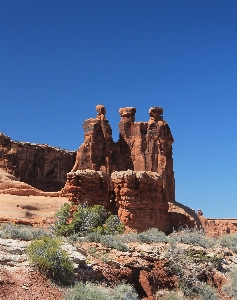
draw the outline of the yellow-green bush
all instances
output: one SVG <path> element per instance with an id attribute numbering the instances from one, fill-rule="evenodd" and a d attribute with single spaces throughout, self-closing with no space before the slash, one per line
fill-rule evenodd
<path id="1" fill-rule="evenodd" d="M 60 239 L 46 237 L 41 240 L 37 240 L 32 242 L 28 248 L 27 253 L 32 263 L 34 263 L 39 269 L 41 271 L 47 276 L 51 278 L 57 282 L 61 284 L 69 284 L 72 282 L 74 273 L 73 272 L 73 264 L 70 260 L 68 255 L 66 251 L 61 248 L 62 243 Z"/>

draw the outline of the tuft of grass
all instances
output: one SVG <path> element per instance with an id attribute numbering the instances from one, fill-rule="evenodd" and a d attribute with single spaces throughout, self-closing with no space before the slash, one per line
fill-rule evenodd
<path id="1" fill-rule="evenodd" d="M 17 239 L 26 241 L 30 241 L 36 239 L 40 239 L 47 236 L 51 236 L 53 235 L 40 228 L 34 228 L 30 226 L 24 225 L 18 225 L 11 223 L 8 224 L 5 224 L 0 226 L 0 238 Z"/>
<path id="2" fill-rule="evenodd" d="M 174 233 L 169 236 L 169 240 L 186 244 L 194 245 L 203 247 L 204 248 L 212 247 L 215 243 L 215 241 L 211 239 L 206 237 L 203 231 L 192 229 L 186 228 L 188 229 L 182 229 L 182 231 Z"/>
<path id="3" fill-rule="evenodd" d="M 84 283 L 79 282 L 72 288 L 67 292 L 65 296 L 65 300 L 109 300 L 107 299 L 114 300 L 137 300 L 139 299 L 137 294 L 133 288 L 133 287 L 127 284 L 120 284 L 113 287 L 109 287 L 105 285 L 94 284 L 92 283 L 88 283 L 82 284 Z"/>
<path id="4" fill-rule="evenodd" d="M 32 242 L 27 249 L 27 253 L 31 262 L 35 264 L 39 269 L 42 273 L 56 281 L 58 283 L 64 285 L 70 284 L 72 282 L 74 274 L 73 269 L 73 264 L 68 255 L 66 251 L 61 248 L 62 241 L 55 238 L 45 237 L 41 240 L 37 240 Z"/>
<path id="5" fill-rule="evenodd" d="M 166 243 L 168 242 L 168 240 L 164 232 L 159 231 L 157 228 L 152 228 L 148 230 L 138 234 L 138 240 L 144 243 L 150 244 L 151 243 L 157 243 L 161 242 Z"/>
<path id="6" fill-rule="evenodd" d="M 223 289 L 226 294 L 230 297 L 234 299 L 236 299 L 237 297 L 237 269 L 232 270 L 228 275 L 229 279 L 229 284 L 224 286 Z"/>
<path id="7" fill-rule="evenodd" d="M 100 243 L 101 243 L 105 246 L 111 248 L 117 249 L 119 251 L 125 252 L 129 250 L 129 248 L 128 246 L 117 239 L 116 240 L 116 236 L 110 235 L 102 235 L 100 239 Z"/>
<path id="8" fill-rule="evenodd" d="M 222 236 L 218 239 L 217 243 L 218 242 L 221 246 L 227 247 L 236 253 L 237 253 L 237 234 L 226 234 Z"/>

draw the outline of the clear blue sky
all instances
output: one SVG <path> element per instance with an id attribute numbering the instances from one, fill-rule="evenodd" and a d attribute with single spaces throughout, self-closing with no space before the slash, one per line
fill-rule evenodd
<path id="1" fill-rule="evenodd" d="M 176 182 L 176 200 L 196 210 L 200 208 L 207 217 L 237 217 L 237 61 L 237 1 L 201 0 L 181 1 L 126 0 L 44 1 L 37 0 L 25 1 L 0 0 L 0 131 L 8 135 L 14 140 L 45 143 L 75 151 L 83 140 L 82 126 L 84 119 L 95 116 L 95 104 L 105 104 L 107 111 L 107 115 L 113 130 L 114 141 L 118 136 L 117 124 L 120 118 L 118 111 L 119 107 L 132 106 L 137 108 L 136 121 L 145 121 L 149 120 L 148 109 L 152 106 L 164 107 L 164 118 L 169 124 L 175 140 L 173 147 L 174 167 Z"/>

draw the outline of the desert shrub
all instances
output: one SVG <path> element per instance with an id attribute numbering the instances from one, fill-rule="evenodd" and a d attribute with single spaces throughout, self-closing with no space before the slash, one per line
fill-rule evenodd
<path id="1" fill-rule="evenodd" d="M 91 233 L 90 233 L 87 235 L 86 236 L 84 239 L 84 241 L 89 242 L 87 241 L 91 242 L 95 242 L 99 243 L 101 238 L 102 234 L 101 234 L 97 232 L 93 232 Z"/>
<path id="2" fill-rule="evenodd" d="M 157 228 L 152 228 L 148 230 L 140 233 L 133 232 L 133 231 L 119 236 L 118 239 L 123 242 L 125 243 L 134 242 L 140 242 L 149 244 L 152 243 L 157 243 L 162 242 L 167 243 L 168 241 L 168 240 L 164 232 L 159 231 Z"/>
<path id="3" fill-rule="evenodd" d="M 203 270 L 202 264 L 198 264 L 194 265 L 193 263 L 193 259 L 189 251 L 175 247 L 175 243 L 170 244 L 172 245 L 168 244 L 167 249 L 167 254 L 166 258 L 168 259 L 167 268 L 171 273 L 177 276 L 178 280 L 178 286 L 182 291 L 185 297 L 191 298 L 200 297 L 197 299 L 208 300 L 213 300 L 217 299 L 214 290 L 210 287 L 204 283 L 198 280 L 198 276 Z M 213 259 L 206 256 L 204 252 L 197 256 L 201 260 L 203 255 L 204 259 Z"/>
<path id="4" fill-rule="evenodd" d="M 137 300 L 139 299 L 137 294 L 131 286 L 126 284 L 120 284 L 116 286 L 112 287 L 90 283 L 82 284 L 84 283 L 79 282 L 72 288 L 66 293 L 65 298 L 67 300 L 109 300 L 107 299 L 114 300 Z"/>
<path id="5" fill-rule="evenodd" d="M 196 252 L 196 251 L 192 249 L 188 251 L 188 257 L 189 257 L 194 260 L 197 259 L 202 262 L 208 262 L 210 264 L 211 262 L 211 266 L 216 269 L 219 270 L 221 269 L 222 259 L 222 257 L 220 256 L 215 255 L 213 256 L 208 256 L 206 252 L 204 251 L 200 251 Z"/>
<path id="6" fill-rule="evenodd" d="M 236 253 L 237 253 L 237 234 L 226 234 L 222 236 L 218 239 L 217 243 L 218 242 L 221 246 L 227 247 Z"/>
<path id="7" fill-rule="evenodd" d="M 119 240 L 122 242 L 126 243 L 133 242 L 137 242 L 138 240 L 138 234 L 136 232 L 130 231 L 132 232 L 126 233 L 124 234 L 119 236 Z"/>
<path id="8" fill-rule="evenodd" d="M 229 279 L 229 284 L 223 287 L 224 292 L 228 294 L 231 298 L 237 298 L 237 269 L 232 270 L 228 275 Z"/>
<path id="9" fill-rule="evenodd" d="M 204 283 L 200 286 L 199 295 L 199 297 L 203 300 L 217 300 L 218 298 L 216 294 L 214 289 L 210 286 Z"/>
<path id="10" fill-rule="evenodd" d="M 122 251 L 125 252 L 129 250 L 129 248 L 128 246 L 117 239 L 116 236 L 110 235 L 101 235 L 100 239 L 100 243 L 107 247 L 117 249 L 118 251 Z"/>
<path id="11" fill-rule="evenodd" d="M 65 296 L 65 300 L 104 300 L 108 299 L 108 293 L 107 293 L 101 289 L 100 289 L 95 285 L 90 283 L 84 284 L 81 282 L 79 282 L 72 288 L 68 291 L 67 291 Z"/>
<path id="12" fill-rule="evenodd" d="M 132 286 L 127 284 L 119 284 L 114 288 L 113 293 L 112 300 L 138 300 L 139 298 L 137 294 Z"/>
<path id="13" fill-rule="evenodd" d="M 3 238 L 19 239 L 20 240 L 28 241 L 36 239 L 39 239 L 45 236 L 51 236 L 51 234 L 40 228 L 34 228 L 30 226 L 24 225 L 18 225 L 10 223 L 9 224 L 1 225 L 0 228 L 0 237 Z"/>
<path id="14" fill-rule="evenodd" d="M 43 239 L 34 241 L 30 244 L 27 250 L 27 253 L 32 263 L 34 263 L 39 269 L 41 271 L 47 276 L 51 278 L 57 282 L 61 284 L 68 284 L 72 282 L 73 276 L 73 264 L 70 260 L 68 255 L 66 251 L 61 248 L 62 241 L 56 238 L 44 237 Z"/>
<path id="15" fill-rule="evenodd" d="M 105 225 L 104 232 L 106 234 L 120 234 L 124 233 L 125 229 L 125 225 L 122 223 L 121 222 L 118 216 L 114 215 L 112 215 L 105 221 Z"/>
<path id="16" fill-rule="evenodd" d="M 162 297 L 158 297 L 157 299 L 172 300 L 182 300 L 186 299 L 184 297 L 180 295 L 181 294 L 175 291 L 170 291 L 165 295 L 167 296 L 160 298 Z"/>
<path id="17" fill-rule="evenodd" d="M 99 205 L 95 205 L 91 207 L 87 206 L 87 204 L 82 204 L 76 205 L 65 203 L 61 208 L 56 214 L 55 231 L 57 235 L 69 236 L 73 235 L 78 234 L 78 236 L 84 236 L 94 232 L 101 234 L 116 234 L 124 232 L 125 228 L 117 216 L 112 216 L 107 212 L 103 206 Z"/>
<path id="18" fill-rule="evenodd" d="M 182 229 L 182 231 L 175 233 L 169 236 L 169 240 L 172 241 L 180 242 L 181 243 L 199 246 L 206 248 L 213 246 L 215 244 L 214 240 L 210 239 L 205 236 L 203 232 L 195 229 L 190 229 L 186 228 L 188 229 Z"/>
<path id="19" fill-rule="evenodd" d="M 148 243 L 146 244 L 152 243 L 156 243 L 163 242 L 167 243 L 168 240 L 164 232 L 159 231 L 157 228 L 152 228 L 148 230 L 138 234 L 138 240 L 144 243 Z"/>

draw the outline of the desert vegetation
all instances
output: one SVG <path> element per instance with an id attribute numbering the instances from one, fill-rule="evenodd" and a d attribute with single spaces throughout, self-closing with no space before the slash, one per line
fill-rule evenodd
<path id="1" fill-rule="evenodd" d="M 217 239 L 209 239 L 202 230 L 183 228 L 168 235 L 154 228 L 140 233 L 132 231 L 126 232 L 125 227 L 118 218 L 107 212 L 103 206 L 97 205 L 93 206 L 65 204 L 56 214 L 55 224 L 50 229 L 34 228 L 30 226 L 10 224 L 0 225 L 0 238 L 25 241 L 29 243 L 26 253 L 29 261 L 33 265 L 45 275 L 50 278 L 63 289 L 65 300 L 97 300 L 110 299 L 133 300 L 151 296 L 155 299 L 177 300 L 186 299 L 214 300 L 219 299 L 236 299 L 237 295 L 237 234 L 225 235 Z M 83 258 L 76 261 L 64 246 L 69 245 L 76 251 L 84 254 Z M 150 275 L 153 283 L 148 290 L 146 282 L 143 286 L 143 280 L 149 281 Z M 156 263 L 161 263 L 160 267 L 156 267 Z"/>

